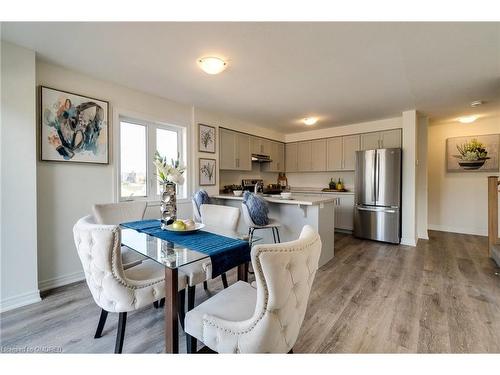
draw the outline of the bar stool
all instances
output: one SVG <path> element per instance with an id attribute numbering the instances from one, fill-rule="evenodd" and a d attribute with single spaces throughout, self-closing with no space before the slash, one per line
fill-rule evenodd
<path id="1" fill-rule="evenodd" d="M 280 243 L 279 228 L 282 225 L 276 220 L 269 217 L 269 224 L 265 225 L 259 225 L 254 222 L 251 217 L 247 207 L 245 203 L 242 203 L 242 207 L 243 217 L 246 224 L 249 228 L 248 235 L 249 233 L 249 243 L 252 247 L 253 238 L 253 234 L 255 230 L 266 229 L 271 229 L 273 234 L 274 243 Z"/>

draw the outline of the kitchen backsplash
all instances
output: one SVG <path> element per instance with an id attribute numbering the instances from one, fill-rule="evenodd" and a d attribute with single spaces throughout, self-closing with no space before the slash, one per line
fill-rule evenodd
<path id="1" fill-rule="evenodd" d="M 226 185 L 237 184 L 241 184 L 242 179 L 263 179 L 265 184 L 277 183 L 278 173 L 274 172 L 261 172 L 259 164 L 255 163 L 252 163 L 252 171 L 230 171 L 226 170 L 220 171 L 220 175 L 219 184 L 221 189 Z"/>
<path id="2" fill-rule="evenodd" d="M 350 190 L 354 190 L 354 172 L 349 172 L 344 171 L 340 172 L 311 172 L 305 173 L 301 172 L 293 173 L 286 173 L 289 186 L 294 187 L 300 187 L 323 188 L 328 187 L 329 179 L 333 177 L 336 182 L 341 178 L 346 189 Z M 263 179 L 265 184 L 276 183 L 277 181 L 278 173 L 266 172 L 261 172 L 259 165 L 254 163 L 252 171 L 245 172 L 239 171 L 220 171 L 220 189 L 225 185 L 240 184 L 242 179 Z"/>
<path id="3" fill-rule="evenodd" d="M 299 172 L 295 173 L 287 173 L 288 183 L 291 187 L 301 187 L 324 188 L 328 187 L 328 183 L 332 177 L 336 183 L 340 177 L 341 178 L 347 190 L 354 190 L 354 172 L 349 172 L 343 171 L 341 172 L 313 172 L 303 173 Z"/>

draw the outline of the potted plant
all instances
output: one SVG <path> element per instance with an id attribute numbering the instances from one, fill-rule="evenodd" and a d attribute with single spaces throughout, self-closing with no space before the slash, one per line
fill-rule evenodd
<path id="1" fill-rule="evenodd" d="M 472 139 L 472 140 L 456 146 L 459 153 L 459 155 L 453 155 L 458 159 L 458 163 L 463 169 L 468 170 L 475 170 L 481 168 L 489 157 L 487 157 L 487 151 L 483 144 L 476 139 Z"/>

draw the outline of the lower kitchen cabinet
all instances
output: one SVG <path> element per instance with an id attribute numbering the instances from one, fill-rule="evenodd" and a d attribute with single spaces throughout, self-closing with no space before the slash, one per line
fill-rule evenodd
<path id="1" fill-rule="evenodd" d="M 339 229 L 349 231 L 353 231 L 354 209 L 354 195 L 348 194 L 340 194 L 334 196 L 338 199 L 335 205 L 335 229 Z"/>

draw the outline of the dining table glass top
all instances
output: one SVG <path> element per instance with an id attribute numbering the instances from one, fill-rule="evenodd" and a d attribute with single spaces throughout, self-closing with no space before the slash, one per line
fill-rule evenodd
<path id="1" fill-rule="evenodd" d="M 135 229 L 125 228 L 121 227 L 121 244 L 168 268 L 175 269 L 201 260 L 210 258 L 210 255 L 189 248 L 183 245 L 156 237 L 148 234 L 139 232 Z M 206 226 L 200 230 L 234 239 L 239 239 L 244 241 L 248 241 L 248 236 L 235 231 L 229 231 L 213 227 Z M 262 239 L 254 236 L 253 236 L 253 243 Z M 192 234 L 184 234 L 188 236 Z"/>

